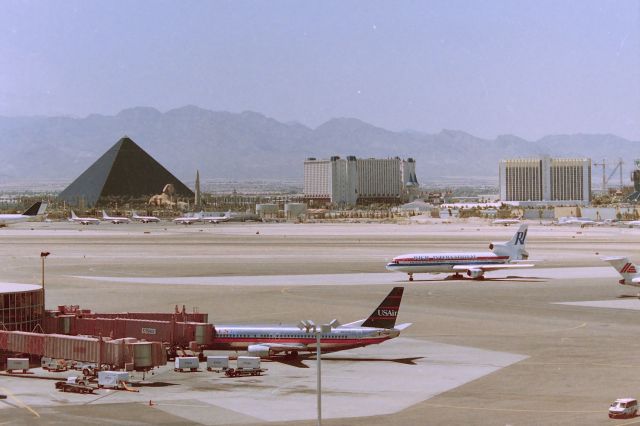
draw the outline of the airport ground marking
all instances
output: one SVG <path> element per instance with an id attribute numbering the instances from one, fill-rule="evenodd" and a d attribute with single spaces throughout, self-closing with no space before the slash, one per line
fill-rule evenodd
<path id="1" fill-rule="evenodd" d="M 485 411 L 508 412 L 516 412 L 539 413 L 547 413 L 570 414 L 600 413 L 603 411 L 599 410 L 595 411 L 585 410 L 544 410 L 522 409 L 497 408 L 483 407 L 475 407 L 455 405 L 440 404 L 430 403 L 425 404 L 425 405 L 437 408 L 450 408 L 459 410 L 463 409 Z"/>
<path id="2" fill-rule="evenodd" d="M 635 424 L 639 424 L 640 422 L 640 420 L 633 420 L 633 421 L 625 423 L 619 424 L 617 425 L 619 426 L 623 426 Z"/>
<path id="3" fill-rule="evenodd" d="M 26 409 L 34 415 L 35 417 L 40 418 L 41 416 L 34 410 L 26 404 L 23 402 L 11 392 L 6 389 L 2 387 L 0 387 L 0 389 L 8 395 L 13 399 L 22 407 Z"/>
<path id="4" fill-rule="evenodd" d="M 85 402 L 83 405 L 88 405 L 101 399 L 115 394 L 115 392 L 109 392 L 109 389 L 107 389 L 107 393 L 96 398 L 90 401 Z"/>
<path id="5" fill-rule="evenodd" d="M 186 404 L 165 403 L 158 402 L 154 402 L 152 406 L 171 406 L 182 407 L 203 408 L 210 408 L 213 406 L 211 405 L 206 405 Z M 148 406 L 148 403 L 143 404 Z"/>
<path id="6" fill-rule="evenodd" d="M 588 323 L 585 322 L 579 325 L 567 328 L 557 329 L 543 330 L 531 332 L 496 334 L 498 333 L 488 334 L 471 333 L 441 334 L 411 335 L 411 337 L 416 338 L 424 338 L 447 337 L 512 337 L 531 336 L 543 334 L 548 333 L 555 333 L 562 332 L 571 331 L 586 327 Z"/>

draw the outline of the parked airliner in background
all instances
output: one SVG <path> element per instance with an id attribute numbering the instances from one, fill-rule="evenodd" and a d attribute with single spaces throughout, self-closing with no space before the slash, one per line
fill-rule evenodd
<path id="1" fill-rule="evenodd" d="M 30 207 L 21 214 L 0 214 L 0 227 L 3 227 L 13 223 L 15 223 L 33 220 L 39 216 L 44 215 L 47 207 L 47 202 L 36 202 Z"/>
<path id="2" fill-rule="evenodd" d="M 198 212 L 200 213 L 195 213 L 190 216 L 184 216 L 173 219 L 173 221 L 177 224 L 191 225 L 191 224 L 202 221 L 202 218 L 203 212 Z"/>
<path id="3" fill-rule="evenodd" d="M 93 224 L 97 225 L 100 224 L 100 220 L 96 218 L 88 217 L 78 217 L 72 209 L 71 213 L 71 217 L 69 220 L 73 222 L 79 223 L 83 225 L 88 225 Z"/>
<path id="4" fill-rule="evenodd" d="M 138 221 L 144 223 L 156 223 L 160 222 L 160 218 L 153 216 L 139 216 L 134 210 L 132 213 L 132 218 L 134 221 Z"/>
<path id="5" fill-rule="evenodd" d="M 206 222 L 215 224 L 228 221 L 231 219 L 231 211 L 229 210 L 222 216 L 206 216 L 201 219 L 205 222 Z"/>
<path id="6" fill-rule="evenodd" d="M 127 217 L 117 216 L 116 217 L 110 216 L 104 210 L 102 211 L 103 215 L 102 220 L 110 222 L 114 224 L 130 223 L 131 219 Z"/>
<path id="7" fill-rule="evenodd" d="M 618 284 L 640 287 L 640 273 L 637 266 L 630 262 L 627 257 L 606 257 L 601 259 L 611 264 L 622 277 Z"/>
<path id="8" fill-rule="evenodd" d="M 518 219 L 496 219 L 492 221 L 492 224 L 497 225 L 502 225 L 506 226 L 514 224 L 520 224 L 522 220 Z"/>
<path id="9" fill-rule="evenodd" d="M 308 321 L 303 321 L 297 326 L 265 325 L 250 326 L 236 325 L 217 325 L 211 348 L 218 350 L 246 350 L 254 356 L 269 357 L 280 354 L 281 355 L 297 356 L 299 352 L 316 352 L 316 339 L 314 331 L 315 324 Z M 332 352 L 377 344 L 396 337 L 405 329 L 411 325 L 410 323 L 395 325 L 403 293 L 404 287 L 394 287 L 375 311 L 366 319 L 343 325 L 338 324 L 336 320 L 331 321 L 333 327 L 329 332 L 321 333 L 321 352 Z"/>
<path id="10" fill-rule="evenodd" d="M 587 218 L 579 217 L 569 217 L 560 217 L 555 224 L 558 225 L 579 225 L 580 227 L 593 226 L 600 224 L 593 220 Z"/>
<path id="11" fill-rule="evenodd" d="M 528 259 L 528 254 L 525 249 L 525 242 L 527 234 L 528 224 L 522 224 L 511 240 L 503 243 L 489 243 L 490 252 L 452 253 L 430 253 L 408 254 L 395 257 L 386 267 L 389 271 L 408 273 L 409 281 L 413 281 L 413 274 L 418 273 L 455 273 L 452 277 L 458 279 L 462 278 L 461 272 L 474 279 L 483 279 L 485 272 L 501 269 L 520 268 L 532 268 L 534 264 L 517 263 L 521 261 Z"/>

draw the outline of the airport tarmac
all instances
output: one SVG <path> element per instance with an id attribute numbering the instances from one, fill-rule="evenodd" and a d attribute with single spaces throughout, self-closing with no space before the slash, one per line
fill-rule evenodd
<path id="1" fill-rule="evenodd" d="M 40 251 L 52 252 L 46 262 L 47 305 L 76 304 L 98 311 L 172 311 L 175 305 L 196 307 L 215 323 L 297 322 L 302 319 L 351 321 L 368 316 L 393 285 L 406 285 L 398 321 L 414 323 L 399 339 L 378 345 L 324 356 L 325 425 L 462 424 L 627 424 L 607 417 L 608 404 L 616 398 L 640 396 L 633 374 L 638 363 L 640 325 L 633 305 L 638 289 L 617 285 L 618 275 L 599 258 L 619 254 L 640 262 L 640 230 L 624 228 L 583 228 L 530 225 L 527 248 L 532 258 L 545 260 L 537 269 L 489 273 L 484 281 L 448 281 L 441 275 L 420 275 L 410 284 L 404 275 L 384 271 L 386 261 L 402 253 L 437 251 L 485 251 L 489 242 L 508 240 L 516 229 L 476 221 L 445 224 L 379 224 L 371 223 L 174 225 L 170 223 L 85 226 L 66 223 L 22 223 L 0 230 L 0 281 L 35 283 L 40 282 Z M 309 425 L 315 423 L 315 362 L 305 359 L 302 366 L 268 362 L 266 377 L 226 380 L 205 372 L 189 374 L 163 373 L 146 378 L 161 385 L 142 387 L 139 394 L 120 393 L 102 398 L 57 393 L 49 381 L 0 377 L 0 386 L 18 399 L 1 401 L 0 422 L 32 423 L 205 424 L 276 424 Z"/>

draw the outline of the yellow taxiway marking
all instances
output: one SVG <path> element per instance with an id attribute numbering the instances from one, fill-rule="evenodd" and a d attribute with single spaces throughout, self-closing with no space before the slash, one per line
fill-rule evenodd
<path id="1" fill-rule="evenodd" d="M 11 392 L 4 388 L 0 387 L 0 389 L 8 395 L 13 399 L 22 407 L 26 409 L 32 413 L 32 414 L 38 418 L 40 418 L 40 415 L 34 410 L 26 404 L 24 403 Z"/>

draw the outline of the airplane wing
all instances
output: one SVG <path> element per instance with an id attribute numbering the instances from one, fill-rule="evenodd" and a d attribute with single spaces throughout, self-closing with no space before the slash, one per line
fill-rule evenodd
<path id="1" fill-rule="evenodd" d="M 453 266 L 453 270 L 460 271 L 476 270 L 489 271 L 504 269 L 530 268 L 532 268 L 536 265 L 532 264 L 525 264 L 519 263 L 517 264 L 502 264 L 468 265 L 457 265 Z"/>
<path id="2" fill-rule="evenodd" d="M 269 348 L 271 352 L 279 352 L 297 350 L 297 351 L 302 350 L 306 350 L 307 346 L 301 343 L 257 343 L 257 345 L 264 346 Z"/>

